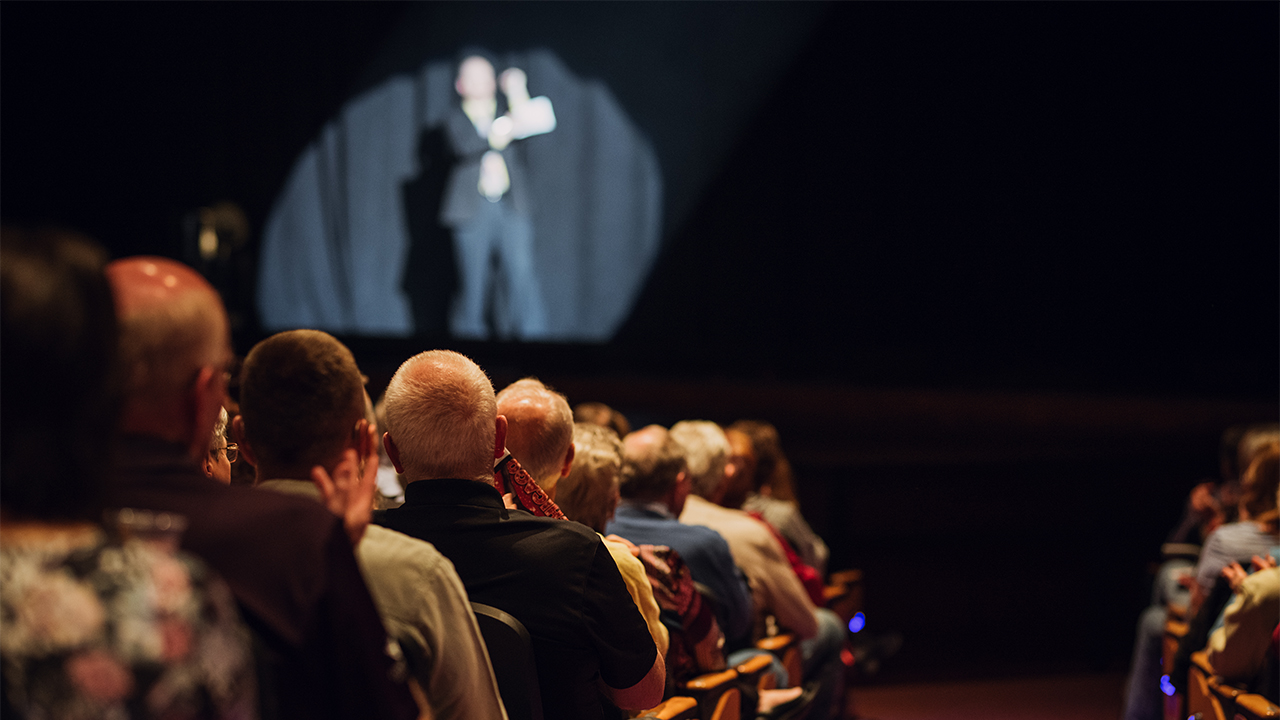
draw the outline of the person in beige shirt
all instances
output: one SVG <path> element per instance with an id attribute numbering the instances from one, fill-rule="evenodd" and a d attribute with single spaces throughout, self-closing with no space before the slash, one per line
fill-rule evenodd
<path id="1" fill-rule="evenodd" d="M 765 524 L 742 511 L 723 507 L 717 502 L 742 479 L 730 460 L 732 447 L 723 429 L 710 421 L 682 421 L 671 428 L 670 435 L 683 448 L 691 483 L 691 492 L 679 517 L 680 522 L 712 528 L 724 538 L 737 565 L 747 577 L 755 610 L 754 635 L 757 639 L 767 632 L 767 618 L 772 615 L 780 629 L 802 637 L 804 681 L 818 681 L 819 690 L 813 702 L 815 718 L 827 717 L 843 697 L 843 665 L 839 658 L 846 630 L 838 617 L 828 609 L 815 607 L 788 561 L 782 547 Z"/>
<path id="2" fill-rule="evenodd" d="M 1212 633 L 1207 647 L 1208 660 L 1215 673 L 1232 682 L 1249 684 L 1256 680 L 1265 664 L 1265 657 L 1274 631 L 1280 620 L 1280 568 L 1272 566 L 1240 578 L 1236 595 L 1225 610 L 1223 626 Z"/>
<path id="3" fill-rule="evenodd" d="M 232 422 L 243 456 L 256 468 L 255 488 L 310 497 L 344 517 L 362 574 L 401 662 L 418 687 L 414 694 L 425 714 L 434 719 L 483 720 L 506 717 L 486 649 L 462 583 L 450 561 L 425 541 L 369 523 L 377 468 L 376 429 L 366 418 L 366 403 L 361 374 L 350 351 L 333 337 L 320 331 L 298 330 L 275 334 L 255 346 L 246 358 L 241 375 L 241 414 Z"/>

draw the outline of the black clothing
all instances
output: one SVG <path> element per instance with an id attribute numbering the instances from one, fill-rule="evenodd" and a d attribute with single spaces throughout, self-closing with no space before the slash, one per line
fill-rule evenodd
<path id="1" fill-rule="evenodd" d="M 629 688 L 644 679 L 658 655 L 643 618 L 632 601 L 615 563 L 598 535 L 579 523 L 533 516 L 521 510 L 506 510 L 496 488 L 480 482 L 454 479 L 421 480 L 408 485 L 404 506 L 375 513 L 374 522 L 429 542 L 452 561 L 472 601 L 499 608 L 521 620 L 531 635 L 546 718 L 595 720 L 618 713 L 597 691 L 597 679 L 614 688 Z"/>

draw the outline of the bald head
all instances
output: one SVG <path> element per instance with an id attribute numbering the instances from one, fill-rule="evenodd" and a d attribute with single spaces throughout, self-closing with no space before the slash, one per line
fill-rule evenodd
<path id="1" fill-rule="evenodd" d="M 120 325 L 120 355 L 126 378 L 126 403 L 122 424 L 123 431 L 192 445 L 195 458 L 203 454 L 225 396 L 225 369 L 231 360 L 230 337 L 226 314 L 218 294 L 197 272 L 179 262 L 157 257 L 134 257 L 114 261 L 106 267 Z"/>
<path id="2" fill-rule="evenodd" d="M 568 474 L 572 460 L 574 424 L 571 410 L 564 396 L 548 388 L 535 378 L 525 378 L 510 385 L 497 394 L 497 413 L 506 417 L 508 428 L 506 447 L 525 469 L 549 495 L 553 494 L 558 480 Z"/>
<path id="3" fill-rule="evenodd" d="M 491 481 L 495 445 L 504 439 L 498 437 L 498 429 L 505 436 L 506 420 L 499 421 L 492 384 L 483 371 L 467 357 L 452 351 L 436 350 L 421 353 L 406 361 L 394 375 L 386 391 L 387 450 L 398 470 L 411 482 L 427 479 L 456 478 Z"/>

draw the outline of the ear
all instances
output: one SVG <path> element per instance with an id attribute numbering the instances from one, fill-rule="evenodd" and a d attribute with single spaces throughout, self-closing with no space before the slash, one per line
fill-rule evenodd
<path id="1" fill-rule="evenodd" d="M 399 456 L 398 450 L 389 432 L 383 434 L 383 442 L 384 448 L 396 472 L 403 475 L 404 471 Z"/>
<path id="2" fill-rule="evenodd" d="M 506 450 L 505 441 L 507 436 L 508 424 L 506 417 L 503 415 L 497 415 L 495 423 L 496 428 L 495 439 L 494 459 L 500 459 L 506 455 Z"/>
<path id="3" fill-rule="evenodd" d="M 207 478 L 213 479 L 214 475 L 214 470 L 211 455 L 207 452 L 206 452 L 201 462 L 201 469 Z"/>
<path id="4" fill-rule="evenodd" d="M 576 448 L 572 442 L 567 451 L 561 470 L 560 477 L 563 478 L 567 477 L 570 473 L 573 460 L 575 456 Z"/>
<path id="5" fill-rule="evenodd" d="M 231 431 L 232 435 L 239 447 L 239 454 L 248 463 L 255 468 L 259 467 L 255 452 L 246 437 L 242 415 L 237 415 L 232 419 L 231 426 Z"/>
<path id="6" fill-rule="evenodd" d="M 200 369 L 189 391 L 189 414 L 187 421 L 190 434 L 188 438 L 188 451 L 190 456 L 195 459 L 207 454 L 212 435 L 220 410 L 225 403 L 225 388 L 222 371 L 212 366 L 206 365 Z"/>

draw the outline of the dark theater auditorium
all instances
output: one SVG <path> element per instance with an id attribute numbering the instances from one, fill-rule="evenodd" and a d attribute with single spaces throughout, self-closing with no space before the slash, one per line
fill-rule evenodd
<path id="1" fill-rule="evenodd" d="M 1249 720 L 1280 717 L 1280 10 L 1276 2 L 476 2 L 4 3 L 0 10 L 0 432 L 0 717 L 41 719 L 414 720 Z"/>

